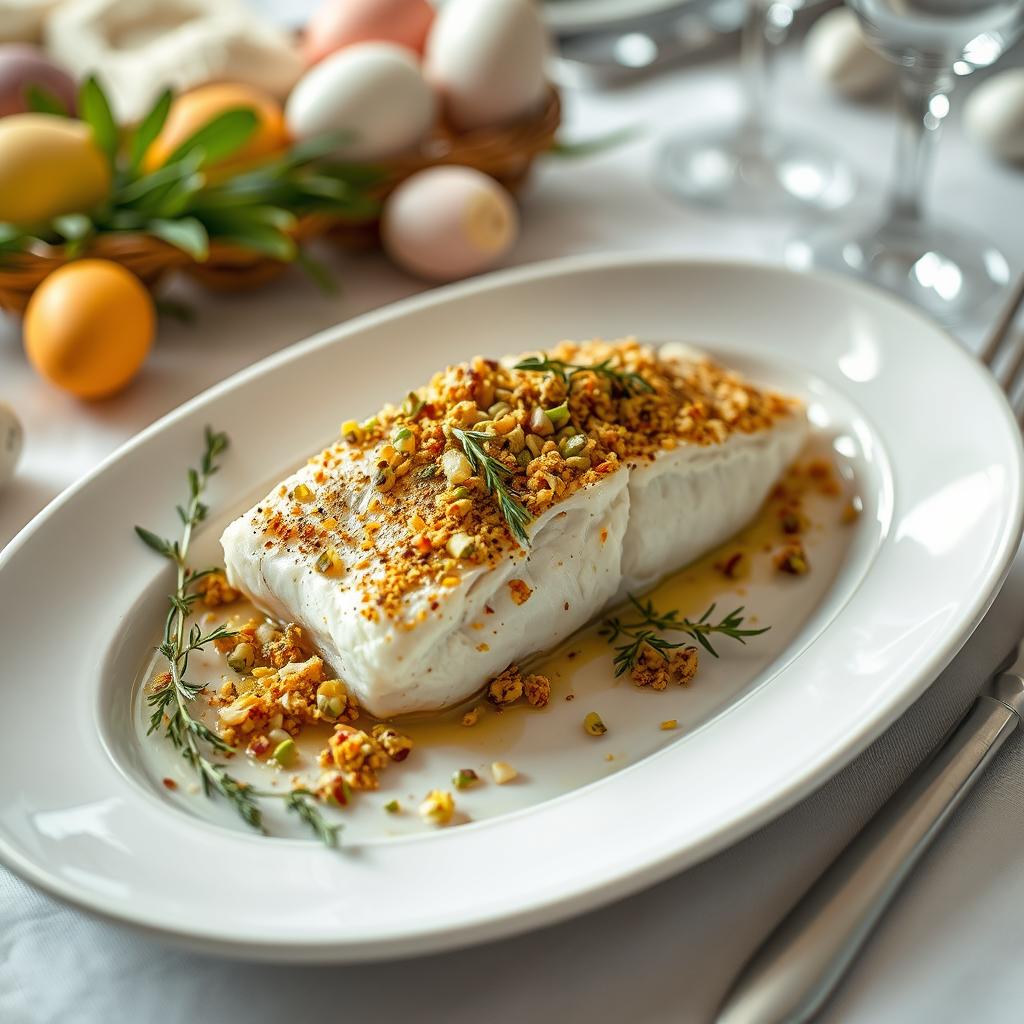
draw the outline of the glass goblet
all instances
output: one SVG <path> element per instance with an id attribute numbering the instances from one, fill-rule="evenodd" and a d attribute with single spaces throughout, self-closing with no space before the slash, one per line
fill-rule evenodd
<path id="1" fill-rule="evenodd" d="M 818 267 L 856 274 L 903 296 L 943 321 L 954 324 L 990 302 L 1004 289 L 1011 275 L 1005 257 L 986 237 L 968 225 L 949 225 L 924 216 L 922 196 L 937 137 L 950 107 L 949 95 L 957 78 L 994 62 L 1024 29 L 1024 0 L 848 0 L 848 5 L 857 13 L 869 42 L 898 66 L 901 98 L 895 172 L 884 216 L 865 225 L 831 226 L 789 242 L 786 254 L 789 265 L 803 268 Z"/>

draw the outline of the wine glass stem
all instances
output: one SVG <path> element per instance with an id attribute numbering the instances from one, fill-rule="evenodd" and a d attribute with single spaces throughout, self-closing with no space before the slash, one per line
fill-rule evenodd
<path id="1" fill-rule="evenodd" d="M 774 3 L 770 0 L 747 0 L 741 36 L 740 57 L 743 88 L 746 105 L 744 129 L 752 144 L 762 151 L 769 129 L 770 95 L 773 83 L 775 67 L 775 52 L 788 33 L 788 24 L 792 17 L 792 10 L 786 3 Z M 778 26 L 773 24 L 770 15 L 774 7 L 781 13 Z"/>
<path id="2" fill-rule="evenodd" d="M 889 207 L 890 216 L 893 220 L 918 221 L 922 220 L 922 195 L 942 123 L 949 109 L 949 94 L 952 87 L 952 79 L 948 72 L 922 69 L 903 68 L 900 75 L 900 93 L 895 168 Z"/>

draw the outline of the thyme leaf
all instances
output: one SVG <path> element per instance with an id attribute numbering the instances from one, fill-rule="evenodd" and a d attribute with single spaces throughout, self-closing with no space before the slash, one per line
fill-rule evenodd
<path id="1" fill-rule="evenodd" d="M 573 377 L 581 372 L 591 372 L 610 381 L 614 391 L 626 397 L 642 393 L 653 393 L 654 389 L 640 374 L 621 371 L 613 366 L 611 357 L 593 365 L 572 364 L 559 359 L 551 359 L 543 355 L 528 357 L 515 365 L 514 369 L 532 372 L 549 372 L 560 378 L 566 385 L 570 385 Z"/>
<path id="2" fill-rule="evenodd" d="M 699 644 L 715 658 L 719 656 L 709 638 L 718 634 L 745 644 L 747 638 L 763 634 L 771 628 L 744 629 L 743 607 L 738 607 L 717 622 L 710 621 L 717 605 L 713 602 L 697 620 L 681 617 L 676 609 L 662 613 L 657 610 L 650 599 L 643 602 L 630 593 L 628 598 L 638 618 L 629 620 L 617 616 L 605 619 L 599 632 L 614 648 L 615 675 L 620 676 L 634 668 L 645 647 L 649 647 L 667 661 L 668 651 L 686 646 L 689 641 L 672 642 L 662 637 L 662 633 L 682 633 Z"/>
<path id="3" fill-rule="evenodd" d="M 532 521 L 532 516 L 519 502 L 506 482 L 513 472 L 497 459 L 487 453 L 484 444 L 495 439 L 492 435 L 477 431 L 454 428 L 453 433 L 460 443 L 474 471 L 482 475 L 487 490 L 494 495 L 500 511 L 511 533 L 524 548 L 529 546 L 527 527 Z"/>
<path id="4" fill-rule="evenodd" d="M 235 749 L 202 721 L 192 716 L 189 705 L 203 692 L 204 686 L 187 681 L 188 657 L 215 641 L 237 635 L 223 623 L 205 634 L 198 624 L 187 625 L 191 609 L 201 595 L 195 588 L 197 583 L 216 569 L 192 570 L 186 565 L 193 531 L 207 516 L 209 508 L 200 500 L 211 476 L 219 470 L 219 458 L 228 447 L 228 435 L 205 429 L 205 445 L 199 467 L 188 469 L 189 498 L 186 504 L 176 508 L 183 527 L 180 538 L 172 541 L 136 525 L 136 534 L 151 549 L 176 565 L 176 586 L 169 598 L 163 640 L 157 649 L 168 665 L 163 683 L 146 696 L 150 714 L 147 735 L 160 731 L 196 773 L 206 796 L 216 794 L 229 802 L 247 825 L 263 832 L 263 815 L 260 799 L 282 799 L 288 811 L 296 814 L 326 846 L 336 847 L 341 826 L 327 822 L 318 808 L 315 794 L 300 788 L 285 792 L 258 790 L 233 776 L 226 765 L 214 760 L 211 755 L 234 753 Z"/>

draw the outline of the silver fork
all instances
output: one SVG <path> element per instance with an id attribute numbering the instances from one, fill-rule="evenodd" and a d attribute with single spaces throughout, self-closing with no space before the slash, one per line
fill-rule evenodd
<path id="1" fill-rule="evenodd" d="M 828 867 L 744 967 L 719 1010 L 716 1024 L 797 1024 L 808 1020 L 821 1009 L 912 869 L 1024 715 L 1024 645 L 1020 645 L 1010 669 L 998 675 L 951 734 Z M 1015 351 L 1008 340 L 1013 322 L 1024 301 L 1023 275 L 984 344 L 980 358 L 990 369 L 1011 401 L 1024 377 L 1024 339 Z M 1015 411 L 1024 420 L 1023 399 Z"/>

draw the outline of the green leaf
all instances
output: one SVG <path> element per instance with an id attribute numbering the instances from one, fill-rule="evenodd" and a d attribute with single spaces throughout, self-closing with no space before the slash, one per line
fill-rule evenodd
<path id="1" fill-rule="evenodd" d="M 143 205 L 147 202 L 151 202 L 153 194 L 174 184 L 189 178 L 197 172 L 201 159 L 201 154 L 197 152 L 173 164 L 168 164 L 123 186 L 116 194 L 115 201 L 118 206 L 135 205 Z"/>
<path id="2" fill-rule="evenodd" d="M 260 121 L 252 108 L 240 107 L 225 111 L 213 118 L 184 141 L 170 155 L 165 166 L 172 165 L 194 153 L 201 153 L 200 168 L 222 160 L 236 152 L 251 138 Z"/>
<path id="3" fill-rule="evenodd" d="M 95 75 L 90 75 L 81 86 L 78 103 L 81 118 L 90 126 L 96 143 L 105 154 L 110 164 L 114 168 L 119 142 L 119 130 L 114 120 L 108 100 Z"/>
<path id="4" fill-rule="evenodd" d="M 198 320 L 198 314 L 195 308 L 188 303 L 163 297 L 156 297 L 154 302 L 158 315 L 166 317 L 187 325 L 195 324 Z"/>
<path id="5" fill-rule="evenodd" d="M 145 544 L 162 556 L 168 558 L 172 558 L 172 552 L 171 547 L 168 542 L 154 533 L 146 529 L 139 526 L 135 526 L 135 532 Z"/>
<path id="6" fill-rule="evenodd" d="M 182 250 L 199 262 L 205 261 L 209 253 L 209 238 L 205 226 L 194 217 L 184 217 L 176 220 L 162 219 L 154 219 L 147 222 L 145 230 L 150 234 Z"/>
<path id="7" fill-rule="evenodd" d="M 130 158 L 130 165 L 133 172 L 138 170 L 145 154 L 164 126 L 171 106 L 173 95 L 171 89 L 165 89 L 134 132 L 131 141 L 129 154 Z"/>
<path id="8" fill-rule="evenodd" d="M 30 112 L 51 114 L 66 117 L 70 115 L 67 106 L 63 100 L 53 92 L 45 87 L 34 83 L 28 85 L 25 90 L 25 99 L 27 108 Z"/>
<path id="9" fill-rule="evenodd" d="M 69 241 L 80 241 L 89 236 L 94 230 L 93 222 L 89 217 L 83 214 L 66 214 L 54 218 L 51 223 L 56 231 L 65 239 Z"/>
<path id="10" fill-rule="evenodd" d="M 276 229 L 255 223 L 237 225 L 219 236 L 226 242 L 233 243 L 247 249 L 258 252 L 284 262 L 291 262 L 296 258 L 298 250 L 294 241 Z"/>
<path id="11" fill-rule="evenodd" d="M 329 296 L 337 295 L 339 291 L 337 282 L 326 266 L 321 262 L 310 255 L 306 249 L 300 247 L 297 252 L 296 262 L 324 295 Z"/>
<path id="12" fill-rule="evenodd" d="M 643 126 L 633 125 L 588 139 L 570 143 L 558 141 L 546 152 L 550 155 L 561 158 L 570 159 L 582 158 L 620 147 L 642 136 L 646 131 Z"/>

